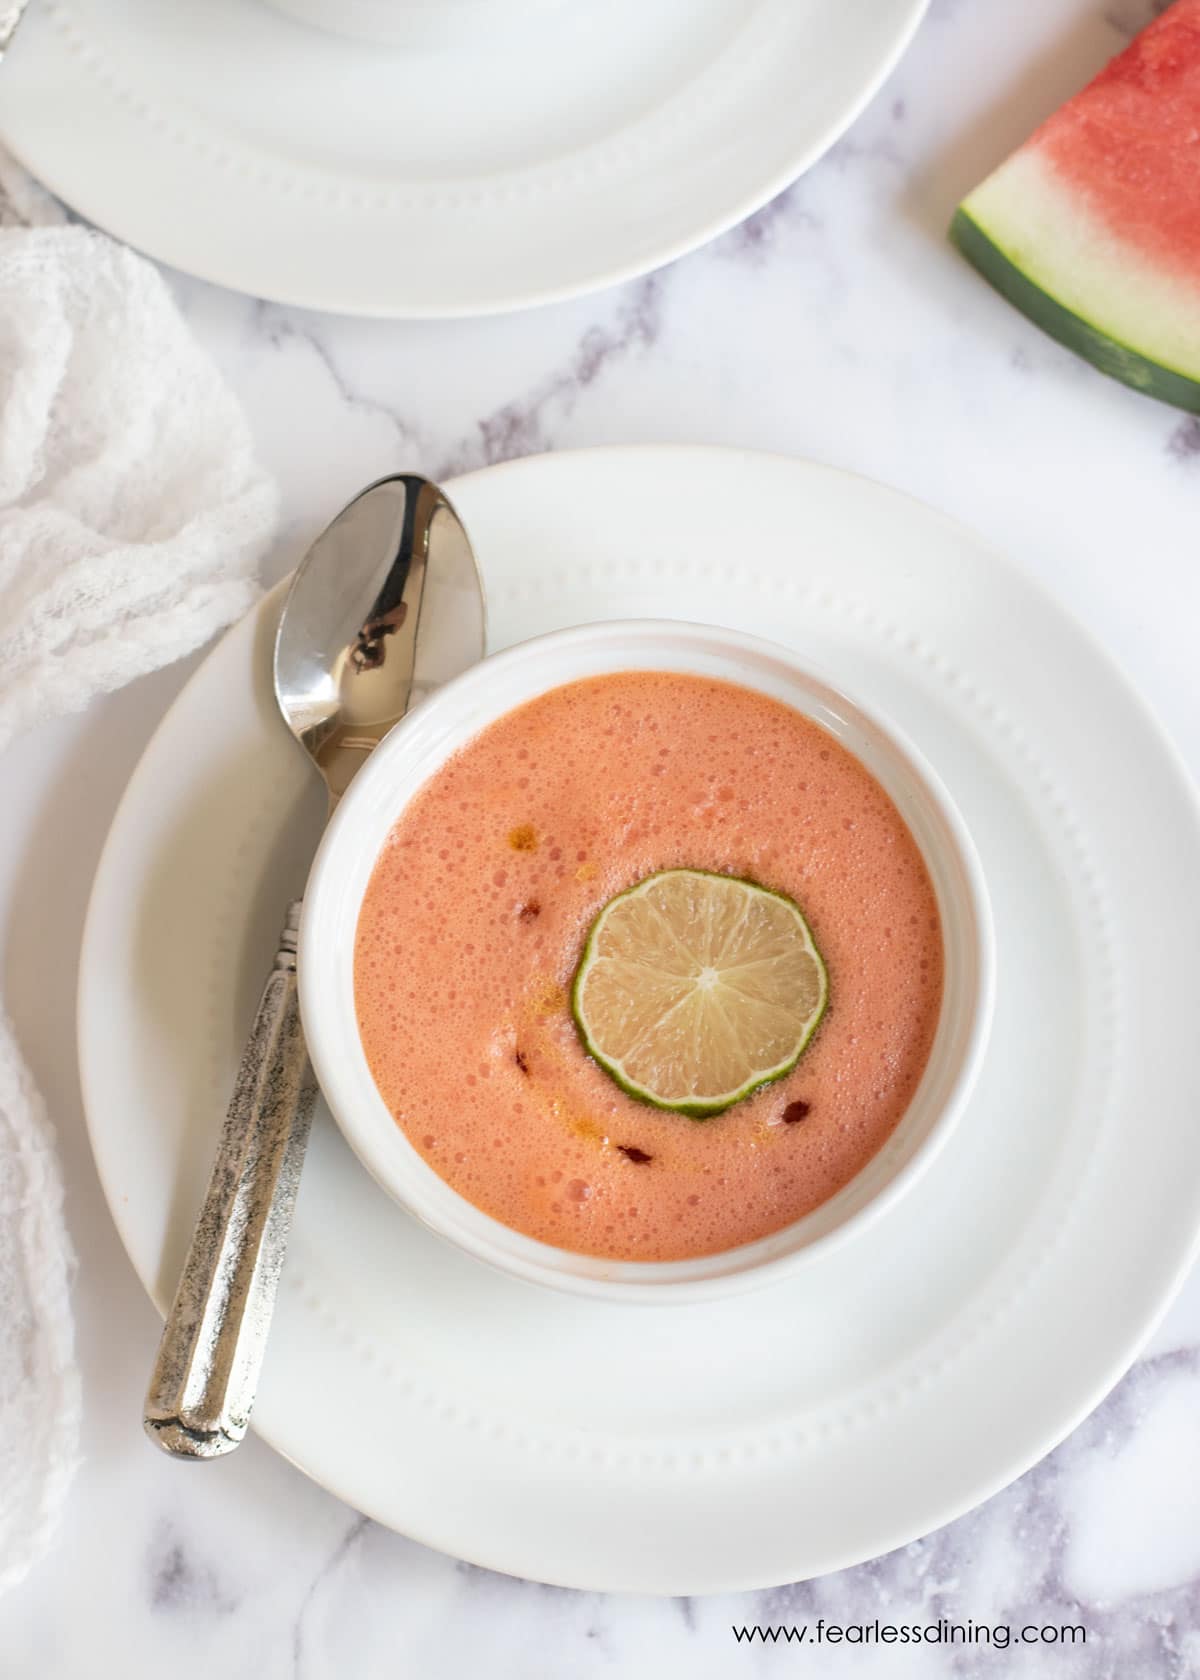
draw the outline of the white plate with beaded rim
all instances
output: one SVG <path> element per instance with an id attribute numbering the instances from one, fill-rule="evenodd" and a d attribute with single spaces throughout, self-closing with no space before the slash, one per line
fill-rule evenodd
<path id="1" fill-rule="evenodd" d="M 481 1267 L 399 1212 L 319 1112 L 254 1423 L 261 1435 L 325 1486 L 383 1523 L 470 1561 L 542 1581 L 594 1589 L 692 1593 L 773 1585 L 843 1567 L 906 1542 L 961 1513 L 1023 1471 L 1082 1419 L 1126 1368 L 1186 1274 L 1200 1230 L 1200 1065 L 1193 1027 L 1200 809 L 1188 776 L 1132 690 L 1061 608 L 963 528 L 888 489 L 815 465 L 730 451 L 601 450 L 537 458 L 467 476 L 450 487 L 482 559 L 495 649 L 552 628 L 608 617 L 685 617 L 770 636 L 831 671 L 918 744 L 968 821 L 989 883 L 998 938 L 995 1027 L 971 1103 L 942 1153 L 905 1199 L 836 1251 L 753 1296 L 675 1309 L 560 1298 Z M 286 901 L 301 886 L 323 813 L 316 783 L 272 712 L 267 653 L 278 594 L 220 643 L 171 708 L 130 783 L 99 867 L 87 924 L 80 979 L 80 1051 L 90 1135 L 110 1206 L 135 1267 L 160 1309 L 173 1291 L 239 1051 Z"/>
<path id="2" fill-rule="evenodd" d="M 928 0 L 755 0 L 566 0 L 536 13 L 495 0 L 496 27 L 466 31 L 437 48 L 387 49 L 325 33 L 250 0 L 39 0 L 26 16 L 0 73 L 0 139 L 40 178 L 78 212 L 142 250 L 192 273 L 262 297 L 348 313 L 409 317 L 478 314 L 532 305 L 606 286 L 661 265 L 738 222 L 783 189 L 837 139 L 884 80 L 914 33 Z"/>

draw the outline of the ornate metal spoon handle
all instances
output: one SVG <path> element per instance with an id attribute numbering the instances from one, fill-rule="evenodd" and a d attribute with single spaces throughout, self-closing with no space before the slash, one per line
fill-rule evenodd
<path id="1" fill-rule="evenodd" d="M 163 1333 L 146 1400 L 144 1424 L 148 1434 L 169 1454 L 208 1459 L 232 1451 L 244 1436 L 252 1406 L 286 1246 L 316 1094 L 299 1018 L 294 960 L 301 901 L 290 905 L 277 953 L 239 1069 L 204 1204 Z"/>

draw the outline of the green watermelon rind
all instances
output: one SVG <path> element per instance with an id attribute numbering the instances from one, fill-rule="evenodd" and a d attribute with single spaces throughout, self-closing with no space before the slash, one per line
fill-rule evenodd
<path id="1" fill-rule="evenodd" d="M 1036 283 L 989 235 L 964 207 L 955 212 L 949 236 L 964 256 L 1001 295 L 1055 340 L 1077 353 L 1102 372 L 1147 395 L 1190 413 L 1200 413 L 1200 381 L 1154 360 L 1118 340 L 1067 307 Z"/>

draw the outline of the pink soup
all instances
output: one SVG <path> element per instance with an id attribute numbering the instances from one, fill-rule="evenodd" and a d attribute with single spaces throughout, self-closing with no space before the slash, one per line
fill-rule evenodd
<path id="1" fill-rule="evenodd" d="M 368 1062 L 381 1095 L 414 1147 L 453 1189 L 507 1226 L 560 1248 L 617 1260 L 672 1261 L 718 1252 L 779 1230 L 824 1202 L 857 1174 L 897 1127 L 925 1068 L 939 1015 L 944 957 L 935 895 L 922 856 L 897 809 L 870 773 L 827 732 L 786 705 L 737 685 L 681 674 L 630 671 L 560 686 L 502 717 L 456 753 L 409 802 L 378 858 L 358 920 L 354 969 L 357 1016 Z M 703 1123 L 652 1108 L 624 1094 L 583 1051 L 569 1010 L 568 991 L 590 923 L 608 900 L 652 871 L 686 866 L 748 877 L 791 896 L 803 909 L 829 970 L 829 1006 L 814 1039 L 791 1074 Z"/>

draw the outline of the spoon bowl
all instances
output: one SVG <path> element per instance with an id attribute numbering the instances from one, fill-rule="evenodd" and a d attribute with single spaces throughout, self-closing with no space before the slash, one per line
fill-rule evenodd
<path id="1" fill-rule="evenodd" d="M 420 698 L 482 657 L 485 636 L 483 595 L 474 556 L 466 530 L 440 487 L 416 474 L 385 477 L 363 491 L 331 523 L 297 570 L 283 608 L 274 648 L 274 688 L 284 721 L 320 771 L 335 803 L 369 752 Z"/>

